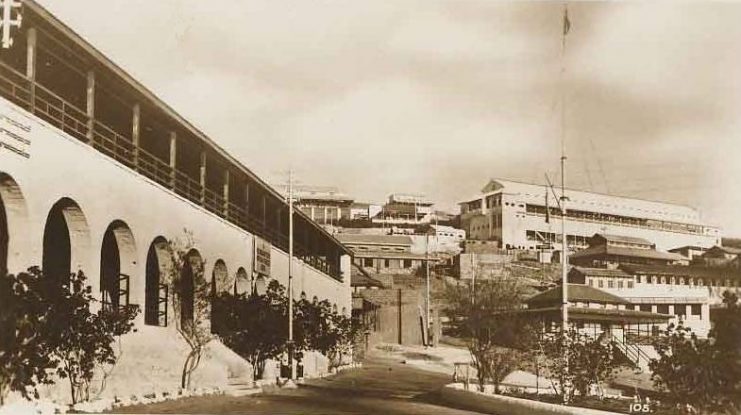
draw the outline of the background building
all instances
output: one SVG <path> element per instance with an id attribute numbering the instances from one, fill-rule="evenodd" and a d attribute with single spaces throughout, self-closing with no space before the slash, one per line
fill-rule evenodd
<path id="1" fill-rule="evenodd" d="M 697 210 L 685 206 L 567 189 L 568 202 L 567 223 L 567 244 L 572 249 L 586 248 L 588 238 L 597 233 L 642 238 L 653 242 L 658 250 L 666 250 L 689 245 L 705 248 L 720 244 L 721 236 L 718 228 L 703 223 Z M 480 196 L 460 203 L 461 225 L 470 239 L 497 240 L 502 248 L 535 249 L 551 246 L 560 251 L 560 213 L 551 191 L 544 186 L 494 179 L 483 188 Z"/>
<path id="2" fill-rule="evenodd" d="M 434 203 L 425 196 L 420 194 L 410 194 L 396 193 L 389 195 L 387 203 L 383 207 L 380 213 L 373 217 L 373 222 L 381 224 L 408 225 L 414 225 L 433 222 L 433 207 Z"/>

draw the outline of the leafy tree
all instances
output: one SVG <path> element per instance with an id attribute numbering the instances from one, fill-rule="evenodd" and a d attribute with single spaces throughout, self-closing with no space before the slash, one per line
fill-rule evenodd
<path id="1" fill-rule="evenodd" d="M 264 295 L 260 295 L 255 292 L 248 295 L 243 294 L 235 295 L 228 293 L 218 294 L 217 301 L 222 304 L 219 308 L 221 313 L 218 318 L 221 322 L 218 330 L 218 334 L 223 343 L 245 359 L 251 364 L 253 371 L 253 379 L 259 379 L 263 376 L 266 360 L 276 358 L 286 351 L 288 327 L 287 314 L 287 300 L 284 289 L 277 281 L 271 280 Z"/>
<path id="2" fill-rule="evenodd" d="M 515 367 L 514 363 L 517 358 L 517 353 L 514 349 L 523 345 L 521 341 L 528 330 L 528 323 L 517 313 L 523 297 L 523 287 L 513 278 L 502 278 L 477 283 L 475 292 L 470 286 L 462 284 L 457 285 L 447 284 L 442 294 L 445 305 L 443 312 L 449 317 L 453 334 L 466 340 L 468 348 L 477 371 L 479 387 L 483 390 L 486 379 L 492 379 L 497 390 L 502 379 Z"/>
<path id="3" fill-rule="evenodd" d="M 617 357 L 614 353 L 612 345 L 602 339 L 583 334 L 572 328 L 565 333 L 561 331 L 543 336 L 541 346 L 546 358 L 545 366 L 554 380 L 552 385 L 557 395 L 565 402 L 573 401 L 578 391 L 580 398 L 588 395 L 590 386 L 599 385 L 612 377 L 619 364 Z"/>
<path id="4" fill-rule="evenodd" d="M 48 343 L 50 331 L 49 321 L 50 307 L 49 279 L 44 279 L 39 268 L 35 267 L 25 272 L 14 275 L 0 275 L 0 350 L 0 405 L 4 404 L 4 398 L 11 390 L 19 392 L 27 399 L 33 397 L 38 398 L 37 385 L 51 383 L 49 370 L 56 367 L 57 361 L 49 352 L 50 347 Z"/>
<path id="5" fill-rule="evenodd" d="M 52 353 L 59 362 L 56 372 L 60 377 L 69 379 L 71 396 L 73 403 L 89 399 L 90 383 L 96 369 L 101 369 L 105 365 L 114 365 L 118 359 L 112 346 L 116 339 L 132 330 L 133 321 L 139 310 L 137 306 L 131 306 L 115 309 L 103 307 L 93 314 L 90 309 L 91 305 L 97 301 L 92 294 L 92 288 L 86 284 L 86 278 L 82 272 L 71 275 L 69 280 L 62 283 L 52 299 L 48 324 L 55 329 L 51 336 Z"/>
<path id="6" fill-rule="evenodd" d="M 351 353 L 354 342 L 360 332 L 360 328 L 358 324 L 353 324 L 352 319 L 336 311 L 331 308 L 329 302 L 325 300 L 320 303 L 317 307 L 320 311 L 317 318 L 302 323 L 315 329 L 308 332 L 311 334 L 307 345 L 312 349 L 324 354 L 329 360 L 329 365 L 331 369 L 341 365 L 343 356 Z"/>
<path id="7" fill-rule="evenodd" d="M 192 373 L 198 368 L 206 346 L 214 337 L 208 324 L 212 296 L 210 284 L 206 280 L 204 276 L 205 263 L 198 256 L 193 254 L 194 246 L 192 234 L 185 229 L 185 239 L 168 241 L 168 251 L 171 265 L 164 274 L 164 280 L 173 288 L 172 303 L 173 314 L 176 330 L 189 346 L 189 351 L 184 362 L 181 374 L 181 388 L 190 388 Z"/>
<path id="8" fill-rule="evenodd" d="M 654 345 L 659 357 L 652 360 L 649 364 L 655 386 L 666 393 L 672 402 L 684 408 L 690 407 L 706 412 L 719 412 L 728 411 L 732 413 L 739 410 L 738 379 L 738 356 L 733 356 L 728 350 L 737 348 L 731 345 L 712 337 L 718 335 L 718 327 L 712 332 L 710 339 L 700 339 L 687 327 L 670 325 L 664 334 Z"/>

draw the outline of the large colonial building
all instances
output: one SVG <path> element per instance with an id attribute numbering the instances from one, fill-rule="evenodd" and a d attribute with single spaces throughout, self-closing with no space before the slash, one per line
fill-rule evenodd
<path id="1" fill-rule="evenodd" d="M 586 247 L 589 238 L 598 233 L 641 238 L 654 242 L 657 249 L 663 251 L 684 246 L 695 246 L 705 248 L 720 244 L 721 235 L 718 228 L 703 223 L 697 210 L 686 206 L 567 189 L 566 194 L 569 199 L 567 206 L 567 243 L 572 250 Z M 460 203 L 462 227 L 470 239 L 497 240 L 502 248 L 531 249 L 550 247 L 560 250 L 560 212 L 551 190 L 544 186 L 497 179 L 492 179 L 482 190 L 481 195 Z"/>
<path id="2" fill-rule="evenodd" d="M 165 277 L 169 270 L 168 241 L 188 248 L 186 265 L 205 263 L 204 274 L 216 290 L 245 291 L 274 279 L 286 285 L 288 278 L 288 207 L 283 197 L 234 157 L 34 1 L 22 1 L 23 25 L 12 30 L 13 46 L 0 51 L 0 273 L 21 271 L 31 266 L 42 266 L 46 277 L 61 278 L 82 269 L 99 299 L 122 306 L 137 304 L 143 310 L 136 323 L 137 331 L 122 338 L 122 356 L 105 392 L 121 396 L 157 392 L 178 387 L 186 343 L 176 334 L 171 290 Z M 294 295 L 326 299 L 349 315 L 351 307 L 350 277 L 351 252 L 300 210 L 295 215 Z M 249 374 L 248 363 L 215 340 L 197 375 L 196 386 L 225 386 L 229 378 Z M 306 373 L 320 370 L 321 359 L 306 359 Z M 129 381 L 120 376 L 131 376 L 148 382 Z M 181 293 L 186 302 L 194 293 Z"/>

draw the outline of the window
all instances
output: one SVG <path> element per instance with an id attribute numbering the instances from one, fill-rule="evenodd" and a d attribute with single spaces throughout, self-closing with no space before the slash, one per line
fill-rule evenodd
<path id="1" fill-rule="evenodd" d="M 593 279 L 588 279 L 588 282 L 587 282 L 590 287 L 594 285 L 594 283 Z"/>
<path id="2" fill-rule="evenodd" d="M 677 317 L 678 316 L 684 317 L 686 314 L 686 305 L 684 304 L 675 304 L 674 307 L 674 313 Z"/>
<path id="3" fill-rule="evenodd" d="M 667 304 L 659 304 L 657 307 L 657 313 L 664 314 L 669 314 L 669 305 Z"/>
<path id="4" fill-rule="evenodd" d="M 657 282 L 657 276 L 651 276 L 651 284 L 656 284 Z"/>
<path id="5" fill-rule="evenodd" d="M 363 261 L 363 266 L 366 267 L 373 267 L 373 259 L 371 258 L 364 258 Z"/>
<path id="6" fill-rule="evenodd" d="M 406 268 L 411 268 L 412 264 L 412 260 L 408 259 L 404 259 L 403 262 L 403 267 Z"/>
<path id="7" fill-rule="evenodd" d="M 696 316 L 700 316 L 701 314 L 701 304 L 692 304 L 691 307 L 691 315 Z"/>
<path id="8" fill-rule="evenodd" d="M 627 283 L 627 288 L 633 288 L 634 286 L 634 282 L 631 280 L 630 279 Z"/>
<path id="9" fill-rule="evenodd" d="M 666 277 L 662 276 L 660 280 L 661 284 L 666 284 Z"/>
<path id="10" fill-rule="evenodd" d="M 608 288 L 614 288 L 614 281 L 612 280 L 608 280 Z"/>
<path id="11" fill-rule="evenodd" d="M 621 289 L 624 287 L 624 282 L 621 280 L 619 280 L 618 283 L 618 288 Z"/>
<path id="12" fill-rule="evenodd" d="M 389 268 L 390 266 L 390 261 L 389 259 L 385 259 L 384 262 L 384 266 L 385 268 Z"/>
<path id="13" fill-rule="evenodd" d="M 641 304 L 640 307 L 640 311 L 649 312 L 653 311 L 652 310 L 652 308 L 650 304 Z"/>
<path id="14" fill-rule="evenodd" d="M 680 278 L 679 281 L 679 285 L 685 285 L 685 280 L 684 278 Z"/>
<path id="15" fill-rule="evenodd" d="M 699 286 L 704 286 L 704 282 L 703 279 L 698 279 L 697 284 Z"/>
<path id="16" fill-rule="evenodd" d="M 604 282 L 602 279 L 599 279 L 598 282 L 598 286 L 599 288 L 603 288 Z"/>

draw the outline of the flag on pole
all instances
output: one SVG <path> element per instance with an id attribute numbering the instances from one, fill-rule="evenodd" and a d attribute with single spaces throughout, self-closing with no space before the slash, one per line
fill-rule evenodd
<path id="1" fill-rule="evenodd" d="M 568 9 L 566 5 L 564 5 L 564 9 L 563 28 L 563 35 L 566 36 L 569 32 L 571 27 L 571 23 L 568 16 Z"/>

